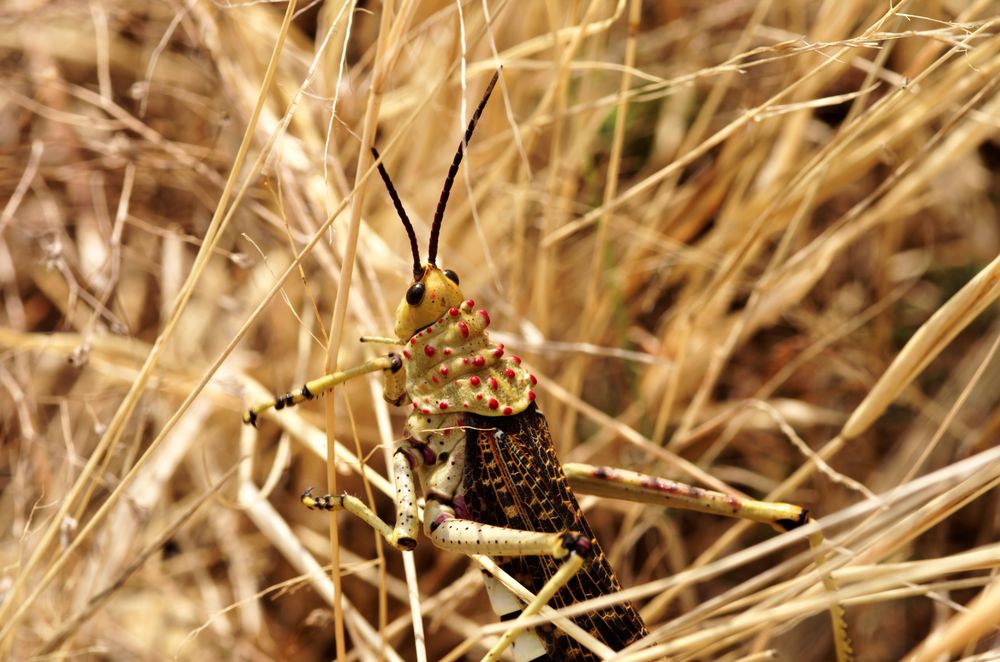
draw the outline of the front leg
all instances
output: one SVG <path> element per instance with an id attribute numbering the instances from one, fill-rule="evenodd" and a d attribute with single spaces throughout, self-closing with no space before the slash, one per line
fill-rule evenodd
<path id="1" fill-rule="evenodd" d="M 344 510 L 352 513 L 361 519 L 383 536 L 386 541 L 395 548 L 403 551 L 415 549 L 416 543 L 416 535 L 418 527 L 418 513 L 411 456 L 402 448 L 398 448 L 393 456 L 396 513 L 396 525 L 391 526 L 383 520 L 363 502 L 357 498 L 346 494 L 335 496 L 327 495 L 319 497 L 312 496 L 312 488 L 307 489 L 300 500 L 309 508 L 329 511 Z"/>
<path id="2" fill-rule="evenodd" d="M 402 358 L 393 352 L 386 355 L 373 358 L 354 368 L 328 374 L 308 382 L 303 387 L 268 402 L 257 404 L 247 410 L 243 416 L 243 423 L 255 426 L 260 415 L 272 409 L 278 410 L 296 405 L 313 399 L 329 391 L 335 386 L 362 375 L 381 370 L 385 375 L 384 398 L 391 403 L 399 405 L 405 392 L 405 373 L 402 369 Z"/>

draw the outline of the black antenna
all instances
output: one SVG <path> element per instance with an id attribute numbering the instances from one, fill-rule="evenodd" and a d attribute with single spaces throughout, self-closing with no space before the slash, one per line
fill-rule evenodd
<path id="1" fill-rule="evenodd" d="M 381 162 L 379 162 L 380 156 L 377 150 L 372 146 L 371 151 L 374 158 L 378 163 L 377 167 L 380 174 L 390 195 L 395 208 L 405 228 L 410 241 L 412 256 L 413 254 L 413 270 L 414 280 L 419 280 L 423 273 L 423 268 L 420 261 L 417 239 L 412 225 L 406 213 L 386 170 Z"/>
<path id="2" fill-rule="evenodd" d="M 448 173 L 438 204 L 433 221 L 430 239 L 428 263 L 434 265 L 436 264 L 437 245 L 444 213 L 453 183 L 463 156 L 463 149 L 470 141 L 477 123 L 491 94 L 498 79 L 500 72 L 499 68 L 494 74 L 468 126 L 463 139 L 459 146 Z"/>

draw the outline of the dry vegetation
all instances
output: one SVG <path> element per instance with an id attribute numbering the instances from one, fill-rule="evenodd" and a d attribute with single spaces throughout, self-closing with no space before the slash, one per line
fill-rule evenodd
<path id="1" fill-rule="evenodd" d="M 1000 8 L 995 1 L 657 2 L 332 2 L 303 6 L 285 26 L 281 4 L 6 2 L 0 24 L 3 84 L 0 88 L 0 320 L 0 658 L 147 659 L 324 659 L 336 655 L 331 579 L 316 569 L 331 562 L 326 517 L 299 506 L 304 487 L 325 485 L 326 420 L 322 403 L 266 418 L 256 432 L 239 424 L 241 408 L 320 373 L 331 341 L 345 367 L 385 349 L 355 342 L 361 334 L 387 334 L 409 275 L 407 241 L 368 156 L 369 141 L 380 147 L 423 245 L 445 173 L 465 123 L 497 63 L 505 69 L 456 184 L 445 222 L 439 263 L 460 273 L 464 291 L 493 312 L 494 328 L 540 374 L 540 398 L 563 459 L 619 465 L 808 506 L 824 525 L 859 659 L 998 659 L 1000 398 L 1000 220 Z M 802 538 L 703 515 L 584 498 L 591 522 L 654 634 L 655 659 L 832 659 L 827 603 Z M 412 556 L 381 548 L 368 527 L 347 515 L 337 517 L 348 659 L 476 659 L 496 634 L 475 561 L 421 544 Z M 343 452 L 336 481 L 392 518 L 384 464 L 404 414 L 382 402 L 380 380 L 373 376 L 336 392 L 333 428 Z M 354 454 L 372 467 L 367 485 L 355 472 Z M 413 605 L 422 611 L 420 642 L 410 613 Z"/>

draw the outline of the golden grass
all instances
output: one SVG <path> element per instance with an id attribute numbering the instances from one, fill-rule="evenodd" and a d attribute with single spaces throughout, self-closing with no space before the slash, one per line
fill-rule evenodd
<path id="1" fill-rule="evenodd" d="M 499 2 L 306 5 L 163 3 L 11 5 L 1 21 L 0 193 L 0 399 L 0 657 L 322 659 L 478 659 L 499 634 L 477 574 L 490 561 L 437 552 L 425 540 L 411 556 L 381 546 L 365 525 L 345 514 L 335 519 L 344 608 L 334 619 L 327 520 L 298 504 L 305 486 L 325 486 L 326 429 L 336 434 L 338 488 L 366 497 L 391 519 L 384 460 L 402 429 L 403 412 L 384 404 L 377 376 L 340 389 L 323 417 L 320 404 L 267 417 L 258 431 L 240 427 L 240 410 L 323 371 L 324 360 L 347 368 L 384 349 L 354 342 L 361 335 L 387 335 L 410 272 L 406 237 L 371 165 L 368 143 L 377 144 L 426 249 L 429 224 L 453 150 L 490 74 L 502 63 L 503 75 L 462 166 L 446 215 L 439 262 L 461 274 L 463 291 L 492 312 L 497 337 L 532 364 L 561 458 L 622 466 L 808 506 L 824 527 L 855 647 L 863 660 L 992 659 L 1000 620 L 998 523 L 1000 276 L 1000 9 L 990 0 L 902 2 Z M 831 659 L 828 606 L 804 538 L 727 520 L 583 498 L 591 523 L 654 635 L 633 659 Z"/>

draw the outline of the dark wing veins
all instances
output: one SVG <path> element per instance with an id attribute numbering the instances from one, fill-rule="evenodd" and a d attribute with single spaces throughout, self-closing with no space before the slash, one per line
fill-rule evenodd
<path id="1" fill-rule="evenodd" d="M 500 417 L 470 416 L 463 483 L 465 502 L 472 520 L 487 524 L 517 529 L 545 532 L 577 531 L 594 540 L 594 557 L 549 603 L 556 608 L 621 590 L 620 586 L 568 485 L 553 447 L 546 420 L 534 404 L 518 415 Z M 576 623 L 617 651 L 644 636 L 647 632 L 640 616 L 628 602 L 574 618 Z M 549 557 L 528 556 L 498 558 L 498 565 L 533 592 L 537 592 L 562 563 Z M 562 660 L 591 660 L 596 658 L 572 639 L 551 627 L 539 629 L 552 657 Z"/>

